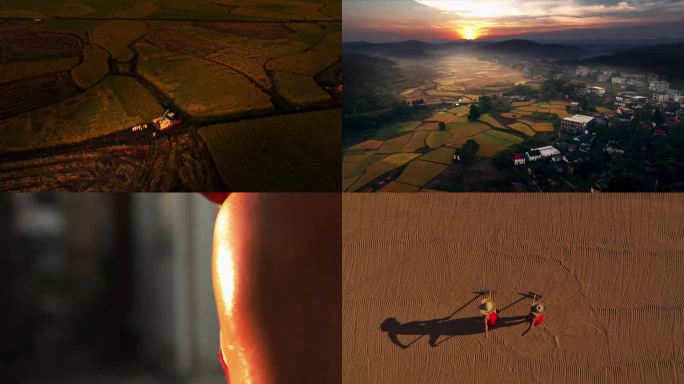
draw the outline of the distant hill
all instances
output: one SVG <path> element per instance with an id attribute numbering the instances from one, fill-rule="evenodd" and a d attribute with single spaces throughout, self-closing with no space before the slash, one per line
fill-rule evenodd
<path id="1" fill-rule="evenodd" d="M 558 44 L 544 44 L 522 39 L 513 39 L 500 42 L 486 44 L 476 48 L 476 51 L 502 55 L 509 55 L 524 56 L 538 58 L 557 58 L 580 57 L 585 56 L 586 52 L 582 49 L 576 47 Z"/>
<path id="2" fill-rule="evenodd" d="M 385 58 L 375 57 L 357 53 L 349 53 L 345 51 L 342 57 L 344 80 L 343 113 L 348 114 L 380 110 L 404 101 L 398 96 L 400 92 L 434 78 L 438 75 L 431 69 L 416 65 L 400 65 L 395 61 Z"/>
<path id="3" fill-rule="evenodd" d="M 344 53 L 356 53 L 368 55 L 393 57 L 402 58 L 422 58 L 428 56 L 428 52 L 434 48 L 433 44 L 415 40 L 409 40 L 409 41 L 393 43 L 381 43 L 377 44 L 366 42 L 362 42 L 344 43 L 343 48 Z"/>
<path id="4" fill-rule="evenodd" d="M 343 66 L 345 87 L 343 109 L 345 113 L 363 112 L 385 108 L 395 101 L 391 91 L 387 87 L 394 84 L 393 80 L 401 77 L 401 72 L 396 63 L 390 60 L 356 53 L 344 53 L 343 58 Z"/>
<path id="5" fill-rule="evenodd" d="M 393 43 L 376 43 L 362 42 L 344 43 L 343 48 L 344 53 L 358 53 L 368 55 L 398 58 L 423 58 L 431 56 L 449 54 L 460 52 L 481 55 L 506 55 L 525 56 L 531 58 L 576 58 L 585 57 L 589 54 L 578 47 L 556 44 L 541 44 L 529 40 L 516 39 L 499 42 L 464 41 L 457 41 L 442 43 L 429 43 L 415 40 Z"/>
<path id="6" fill-rule="evenodd" d="M 603 65 L 634 69 L 648 70 L 648 71 L 680 79 L 684 78 L 684 42 L 649 46 L 634 48 L 621 52 L 609 55 L 600 56 L 582 60 L 581 63 L 592 65 Z"/>

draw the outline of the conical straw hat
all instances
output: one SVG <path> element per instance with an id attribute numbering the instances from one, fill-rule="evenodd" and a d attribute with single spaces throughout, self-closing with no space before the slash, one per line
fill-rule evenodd
<path id="1" fill-rule="evenodd" d="M 495 307 L 495 306 L 492 300 L 488 298 L 481 300 L 479 307 L 479 312 L 484 315 L 488 314 L 494 311 Z"/>
<path id="2" fill-rule="evenodd" d="M 545 308 L 543 304 L 539 303 L 538 303 L 534 305 L 530 309 L 532 313 L 536 313 L 539 314 L 543 313 Z"/>

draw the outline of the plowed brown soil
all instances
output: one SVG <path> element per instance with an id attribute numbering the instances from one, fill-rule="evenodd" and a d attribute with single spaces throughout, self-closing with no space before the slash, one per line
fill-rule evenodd
<path id="1" fill-rule="evenodd" d="M 0 191 L 162 191 L 221 190 L 225 188 L 217 175 L 208 151 L 197 135 L 185 134 L 162 136 L 154 140 L 144 139 L 139 135 L 128 133 L 121 133 L 84 145 L 77 145 L 56 151 L 52 149 L 25 156 L 9 158 L 0 157 Z"/>
<path id="2" fill-rule="evenodd" d="M 577 194 L 529 195 L 521 194 L 345 194 L 343 200 L 343 383 L 678 383 L 684 378 L 684 194 L 623 194 L 601 195 Z M 475 290 L 494 289 L 500 320 L 527 314 L 531 301 L 518 292 L 534 291 L 542 294 L 546 309 L 546 322 L 523 336 L 526 324 L 495 328 L 486 339 L 479 324 Z M 402 324 L 412 322 L 412 330 L 397 334 L 397 342 L 409 346 L 403 349 L 379 328 L 390 317 Z M 429 346 L 430 334 L 436 337 L 436 347 Z M 468 318 L 474 318 L 476 327 L 468 327 Z M 453 314 L 448 321 L 435 321 Z"/>

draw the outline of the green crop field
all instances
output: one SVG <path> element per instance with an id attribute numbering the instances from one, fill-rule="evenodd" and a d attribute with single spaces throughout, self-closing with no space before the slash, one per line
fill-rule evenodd
<path id="1" fill-rule="evenodd" d="M 357 178 L 345 191 L 355 191 L 377 178 L 388 172 L 400 167 L 420 156 L 419 154 L 407 153 L 400 154 L 396 154 L 390 155 L 377 162 L 374 163 L 365 169 L 364 173 Z"/>
<path id="2" fill-rule="evenodd" d="M 442 164 L 420 160 L 416 160 L 409 163 L 397 180 L 398 182 L 419 187 L 423 186 L 443 172 L 449 166 Z"/>

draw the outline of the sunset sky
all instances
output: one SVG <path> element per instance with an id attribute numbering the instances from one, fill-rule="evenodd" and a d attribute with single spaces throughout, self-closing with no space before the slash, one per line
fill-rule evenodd
<path id="1" fill-rule="evenodd" d="M 684 33 L 684 0 L 635 0 L 625 1 L 573 0 L 514 0 L 506 1 L 416 0 L 343 0 L 344 41 L 382 42 L 415 39 L 427 41 L 515 37 L 513 36 L 569 39 L 598 37 L 611 39 L 636 38 L 682 37 Z"/>

